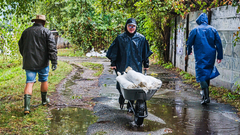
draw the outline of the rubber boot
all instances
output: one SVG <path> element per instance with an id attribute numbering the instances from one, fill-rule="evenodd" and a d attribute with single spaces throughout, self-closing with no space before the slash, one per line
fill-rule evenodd
<path id="1" fill-rule="evenodd" d="M 133 113 L 133 109 L 130 104 L 130 101 L 133 106 L 134 102 L 135 101 L 131 100 L 129 101 L 128 101 L 127 105 L 127 109 L 129 113 Z"/>
<path id="2" fill-rule="evenodd" d="M 121 96 L 120 94 L 119 99 L 119 104 L 124 104 L 125 100 L 122 94 Z"/>
<path id="3" fill-rule="evenodd" d="M 47 92 L 41 92 L 42 101 L 42 105 L 45 106 L 46 106 L 50 103 L 50 99 L 48 98 L 47 97 Z"/>
<path id="4" fill-rule="evenodd" d="M 202 97 L 201 105 L 202 103 L 202 105 L 206 104 L 206 100 L 205 102 L 206 97 L 205 93 L 205 89 L 202 89 L 202 91 L 200 93 Z"/>
<path id="5" fill-rule="evenodd" d="M 124 105 L 125 100 L 123 96 L 124 95 L 120 95 L 118 100 L 120 105 L 120 109 L 122 110 Z"/>
<path id="6" fill-rule="evenodd" d="M 206 103 L 210 103 L 209 92 L 209 88 L 205 88 L 205 101 Z"/>
<path id="7" fill-rule="evenodd" d="M 24 114 L 26 115 L 30 113 L 30 105 L 31 95 L 27 94 L 25 94 L 24 97 Z"/>

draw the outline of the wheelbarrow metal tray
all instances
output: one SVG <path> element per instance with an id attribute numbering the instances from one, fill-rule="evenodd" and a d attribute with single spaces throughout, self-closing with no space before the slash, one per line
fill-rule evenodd
<path id="1" fill-rule="evenodd" d="M 121 88 L 121 92 L 122 92 L 124 98 L 128 100 L 147 100 L 151 99 L 151 97 L 155 94 L 158 89 L 152 89 L 148 90 L 147 94 L 143 89 L 127 89 Z"/>

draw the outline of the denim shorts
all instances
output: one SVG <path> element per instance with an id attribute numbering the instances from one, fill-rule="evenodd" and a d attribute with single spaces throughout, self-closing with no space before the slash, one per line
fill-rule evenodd
<path id="1" fill-rule="evenodd" d="M 30 83 L 34 82 L 35 84 L 36 80 L 36 76 L 38 72 L 38 81 L 41 82 L 46 82 L 48 80 L 49 66 L 48 66 L 44 68 L 39 70 L 25 70 L 26 72 L 26 83 Z"/>

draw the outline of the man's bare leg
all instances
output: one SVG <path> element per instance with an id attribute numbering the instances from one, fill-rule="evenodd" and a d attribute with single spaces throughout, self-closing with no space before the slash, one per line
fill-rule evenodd
<path id="1" fill-rule="evenodd" d="M 35 83 L 26 83 L 26 85 L 24 91 L 24 96 L 25 94 L 32 95 L 32 91 L 33 85 Z"/>
<path id="2" fill-rule="evenodd" d="M 48 82 L 47 81 L 45 82 L 41 82 L 41 92 L 47 92 L 48 88 Z"/>

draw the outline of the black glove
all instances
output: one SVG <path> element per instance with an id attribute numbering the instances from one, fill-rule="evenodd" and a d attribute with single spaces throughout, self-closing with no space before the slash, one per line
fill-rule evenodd
<path id="1" fill-rule="evenodd" d="M 144 61 L 143 62 L 144 68 L 149 68 L 149 59 L 148 59 Z"/>
<path id="2" fill-rule="evenodd" d="M 56 70 L 57 68 L 57 64 L 52 64 L 52 71 Z"/>

